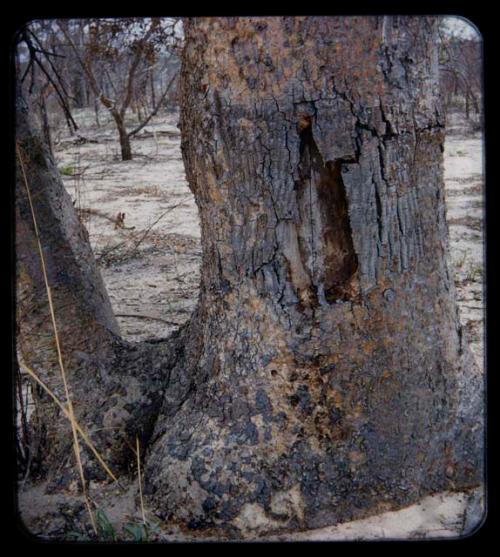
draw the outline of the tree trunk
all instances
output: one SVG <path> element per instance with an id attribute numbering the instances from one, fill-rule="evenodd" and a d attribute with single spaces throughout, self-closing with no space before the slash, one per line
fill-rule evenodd
<path id="1" fill-rule="evenodd" d="M 154 77 L 154 71 L 152 67 L 149 72 L 150 83 L 151 97 L 151 106 L 154 107 L 156 106 L 155 88 Z"/>
<path id="2" fill-rule="evenodd" d="M 79 416 L 117 466 L 126 467 L 126 440 L 139 432 L 145 453 L 145 492 L 151 509 L 181 527 L 235 537 L 266 531 L 319 527 L 405 506 L 432 492 L 473 487 L 482 482 L 482 380 L 462 339 L 451 272 L 448 267 L 442 160 L 444 133 L 437 96 L 437 50 L 432 19 L 356 17 L 292 17 L 286 18 L 200 18 L 186 23 L 181 85 L 182 150 L 188 180 L 199 207 L 203 250 L 199 303 L 188 325 L 165 342 L 128 344 L 119 339 L 91 254 L 81 246 L 87 242 L 50 161 L 21 125 L 19 135 L 30 164 L 37 213 L 43 213 L 42 245 L 50 252 L 50 278 L 68 353 L 71 387 L 81 404 Z M 44 299 L 26 200 L 20 192 L 17 198 L 19 273 L 37 287 L 36 301 Z M 20 344 L 27 345 L 33 330 L 46 331 L 28 312 Z M 51 456 L 62 453 L 48 444 Z"/>
<path id="3" fill-rule="evenodd" d="M 53 156 L 52 142 L 51 138 L 51 134 L 48 116 L 46 103 L 47 95 L 47 91 L 48 87 L 43 87 L 39 95 L 38 102 L 42 124 L 42 128 L 44 136 L 45 144 L 47 147 L 50 155 Z"/>
<path id="4" fill-rule="evenodd" d="M 17 106 L 16 135 L 17 165 L 16 188 L 17 348 L 21 363 L 30 367 L 65 405 L 66 399 L 58 359 L 46 285 L 37 240 L 38 235 L 43 251 L 48 284 L 51 292 L 62 357 L 76 416 L 108 463 L 117 472 L 127 469 L 135 457 L 129 447 L 134 446 L 136 433 L 141 436 L 141 446 L 146 446 L 159 407 L 164 380 L 168 379 L 169 360 L 175 336 L 163 343 L 132 345 L 119 338 L 119 329 L 89 243 L 87 232 L 78 219 L 69 194 L 65 190 L 55 164 L 40 134 L 30 126 L 28 108 L 19 97 Z M 70 425 L 47 394 L 42 391 L 41 399 L 45 405 L 37 407 L 37 420 L 31 424 L 35 431 L 32 438 L 39 441 L 38 453 L 32 463 L 55 484 L 67 486 L 75 476 Z M 107 475 L 86 448 L 83 454 L 87 477 L 103 479 Z M 37 223 L 35 230 L 33 212 Z"/>
<path id="5" fill-rule="evenodd" d="M 476 115 L 479 115 L 481 111 L 480 110 L 479 102 L 478 100 L 478 96 L 474 94 L 471 94 L 472 102 L 473 102 L 474 110 Z"/>
<path id="6" fill-rule="evenodd" d="M 462 341 L 453 283 L 448 264 L 442 164 L 444 134 L 437 97 L 437 52 L 432 21 L 426 18 L 390 18 L 383 29 L 377 18 L 201 18 L 187 23 L 182 73 L 182 148 L 188 180 L 199 207 L 203 249 L 200 302 L 186 334 L 185 361 L 174 370 L 147 459 L 145 475 L 150 502 L 164 518 L 174 517 L 192 528 L 209 529 L 224 526 L 230 536 L 249 530 L 318 527 L 410 504 L 429 492 L 477 485 L 482 479 L 481 380 Z"/>
<path id="7" fill-rule="evenodd" d="M 125 127 L 124 121 L 122 117 L 118 114 L 116 110 L 112 110 L 111 112 L 118 130 L 119 136 L 121 153 L 121 157 L 123 161 L 132 160 L 132 152 L 131 147 L 130 138 Z"/>
<path id="8" fill-rule="evenodd" d="M 99 107 L 100 103 L 98 98 L 96 97 L 98 96 L 94 96 L 94 110 L 95 120 L 97 128 L 100 128 L 99 113 Z"/>
<path id="9" fill-rule="evenodd" d="M 83 77 L 80 72 L 75 72 L 71 84 L 71 90 L 73 98 L 73 104 L 74 108 L 84 108 L 88 105 L 85 104 L 85 83 Z"/>

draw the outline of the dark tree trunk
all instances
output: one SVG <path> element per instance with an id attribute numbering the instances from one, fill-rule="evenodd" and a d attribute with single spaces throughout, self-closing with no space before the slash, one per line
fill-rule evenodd
<path id="1" fill-rule="evenodd" d="M 480 114 L 480 108 L 478 98 L 478 96 L 473 93 L 471 93 L 471 98 L 473 105 L 475 114 L 477 115 Z"/>
<path id="2" fill-rule="evenodd" d="M 154 72 L 152 68 L 151 68 L 149 72 L 150 83 L 151 97 L 151 105 L 152 107 L 156 106 L 155 86 L 154 81 Z"/>
<path id="3" fill-rule="evenodd" d="M 99 107 L 100 103 L 97 97 L 94 97 L 94 110 L 95 120 L 97 128 L 100 128 L 99 113 Z"/>
<path id="4" fill-rule="evenodd" d="M 51 279 L 66 333 L 74 393 L 83 400 L 81 418 L 88 427 L 118 429 L 130 436 L 141 431 L 145 455 L 145 493 L 156 514 L 183 527 L 236 537 L 250 533 L 322 526 L 405 506 L 434 491 L 474 487 L 482 482 L 482 380 L 462 339 L 453 283 L 448 265 L 442 163 L 444 133 L 437 96 L 437 53 L 432 20 L 425 18 L 295 18 L 202 18 L 187 22 L 181 84 L 182 147 L 187 176 L 200 212 L 203 252 L 199 303 L 189 323 L 179 334 L 161 343 L 128 345 L 116 337 L 115 325 L 91 256 L 80 245 L 86 242 L 56 175 L 44 170 L 47 158 L 20 133 L 33 170 L 44 227 L 43 244 L 51 255 Z M 18 195 L 20 274 L 42 291 L 25 199 Z M 125 463 L 123 436 L 98 438 L 117 463 Z M 89 362 L 83 374 L 77 360 L 77 350 L 86 352 Z M 81 247 L 70 250 L 59 245 L 67 237 Z M 79 278 L 69 272 L 73 265 L 86 268 Z M 25 327 L 44 329 L 28 315 Z M 86 349 L 73 348 L 79 338 Z M 49 229 L 56 220 L 64 229 Z"/>
<path id="5" fill-rule="evenodd" d="M 47 110 L 46 101 L 46 94 L 47 88 L 43 88 L 39 96 L 38 102 L 41 118 L 42 123 L 42 127 L 45 143 L 48 149 L 50 155 L 53 156 L 53 152 L 50 127 Z"/>
<path id="6" fill-rule="evenodd" d="M 85 82 L 82 75 L 80 73 L 76 73 L 73 78 L 72 82 L 73 104 L 74 108 L 82 108 L 86 107 L 85 90 Z"/>
<path id="7" fill-rule="evenodd" d="M 121 152 L 121 157 L 123 161 L 132 160 L 132 152 L 131 147 L 130 138 L 125 127 L 125 124 L 122 116 L 118 114 L 114 109 L 112 113 L 119 135 L 120 146 Z"/>
<path id="8" fill-rule="evenodd" d="M 150 502 L 166 518 L 172 516 L 198 529 L 226 525 L 229 531 L 316 527 L 406 505 L 431 492 L 475 485 L 481 481 L 481 380 L 462 341 L 453 283 L 448 266 L 442 163 L 444 133 L 437 96 L 437 52 L 432 20 L 425 18 L 387 18 L 384 24 L 376 18 L 319 18 L 199 19 L 187 23 L 182 73 L 181 114 L 182 147 L 187 176 L 200 212 L 203 249 L 201 299 L 186 336 L 185 360 L 174 370 L 148 457 L 145 475 Z"/>

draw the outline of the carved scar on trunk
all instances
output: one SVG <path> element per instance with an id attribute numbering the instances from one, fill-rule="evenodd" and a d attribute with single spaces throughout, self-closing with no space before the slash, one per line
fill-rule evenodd
<path id="1" fill-rule="evenodd" d="M 359 283 L 357 275 L 358 261 L 353 245 L 345 188 L 342 178 L 340 161 L 324 161 L 313 138 L 311 126 L 301 121 L 299 127 L 301 141 L 300 148 L 299 179 L 296 184 L 296 189 L 299 223 L 293 227 L 295 234 L 290 230 L 288 234 L 288 247 L 286 255 L 290 263 L 291 279 L 297 290 L 301 303 L 308 307 L 331 304 L 338 300 L 345 301 L 356 301 L 359 295 Z"/>

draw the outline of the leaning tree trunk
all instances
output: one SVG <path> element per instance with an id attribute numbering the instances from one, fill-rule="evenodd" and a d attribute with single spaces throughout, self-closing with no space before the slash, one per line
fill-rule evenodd
<path id="1" fill-rule="evenodd" d="M 200 300 L 187 332 L 184 360 L 173 370 L 147 459 L 145 473 L 149 502 L 163 518 L 209 532 L 221 527 L 232 537 L 254 531 L 319 527 L 406 505 L 431 492 L 475 486 L 482 481 L 482 382 L 463 342 L 448 259 L 442 168 L 444 132 L 438 101 L 438 64 L 434 22 L 428 18 L 295 17 L 291 18 L 204 18 L 188 21 L 182 71 L 181 114 L 182 148 L 188 180 L 200 211 L 203 251 Z"/>
<path id="2" fill-rule="evenodd" d="M 29 367 L 51 389 L 63 404 L 67 402 L 57 352 L 53 325 L 38 240 L 42 248 L 48 285 L 50 289 L 63 363 L 76 418 L 88 432 L 96 447 L 116 474 L 128 468 L 135 457 L 129 447 L 134 446 L 136 434 L 141 436 L 141 446 L 146 446 L 161 400 L 161 390 L 171 367 L 169 360 L 175 336 L 163 343 L 131 345 L 120 338 L 117 324 L 88 240 L 88 234 L 80 221 L 41 134 L 32 127 L 28 108 L 19 94 L 17 108 L 16 131 L 16 195 L 17 349 L 22 373 Z M 41 396 L 32 423 L 32 437 L 39 440 L 38 454 L 32 456 L 33 465 L 55 485 L 66 486 L 75 477 L 76 469 L 71 448 L 72 438 L 69 422 L 47 393 L 38 387 Z M 83 458 L 87 478 L 104 478 L 106 474 L 82 441 Z"/>

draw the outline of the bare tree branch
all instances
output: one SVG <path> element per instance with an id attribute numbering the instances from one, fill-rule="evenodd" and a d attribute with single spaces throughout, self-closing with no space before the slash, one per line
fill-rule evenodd
<path id="1" fill-rule="evenodd" d="M 135 74 L 143 55 L 145 45 L 153 33 L 154 25 L 152 21 L 149 29 L 141 40 L 140 39 L 139 47 L 136 51 L 130 67 L 127 81 L 126 92 L 120 108 L 120 114 L 123 119 L 126 111 L 126 110 L 130 104 L 133 94 L 133 86 Z"/>
<path id="2" fill-rule="evenodd" d="M 29 38 L 27 30 L 24 30 L 23 35 L 23 39 L 27 46 L 30 54 L 31 61 L 33 62 L 32 66 L 32 72 L 35 63 L 41 70 L 53 87 L 58 97 L 59 102 L 67 120 L 71 131 L 71 124 L 76 132 L 78 126 L 73 118 L 69 107 L 66 102 L 65 98 L 58 85 L 44 66 L 42 62 L 38 59 L 36 50 L 30 38 Z"/>

